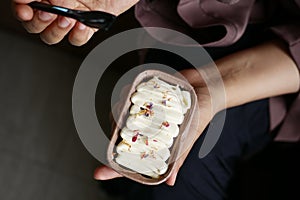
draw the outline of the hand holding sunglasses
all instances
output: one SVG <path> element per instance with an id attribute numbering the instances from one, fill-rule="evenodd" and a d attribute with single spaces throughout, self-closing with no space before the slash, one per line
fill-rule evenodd
<path id="1" fill-rule="evenodd" d="M 120 1 L 112 0 L 66 0 L 62 1 L 58 0 L 41 0 L 43 1 L 35 0 L 12 0 L 14 9 L 16 16 L 22 23 L 26 30 L 31 33 L 39 34 L 43 41 L 48 44 L 55 44 L 60 42 L 63 38 L 67 36 L 70 43 L 76 46 L 80 46 L 88 42 L 89 40 L 97 30 L 103 30 L 107 31 L 111 27 L 117 16 L 126 11 L 138 2 L 140 0 L 124 0 Z"/>
<path id="2" fill-rule="evenodd" d="M 72 18 L 92 28 L 94 28 L 108 30 L 115 20 L 116 16 L 105 12 L 97 11 L 84 11 L 80 10 L 70 9 L 64 7 L 52 5 L 34 1 L 34 2 L 29 3 L 29 4 L 32 8 L 59 15 Z"/>

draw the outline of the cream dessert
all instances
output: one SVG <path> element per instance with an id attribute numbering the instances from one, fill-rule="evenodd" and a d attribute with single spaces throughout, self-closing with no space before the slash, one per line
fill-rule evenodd
<path id="1" fill-rule="evenodd" d="M 156 178 L 163 174 L 167 171 L 168 167 L 167 161 L 170 156 L 170 148 L 173 144 L 173 139 L 179 135 L 179 126 L 184 120 L 184 116 L 191 106 L 191 97 L 189 92 L 180 89 L 180 87 L 171 85 L 161 80 L 157 77 L 154 77 L 146 82 L 141 83 L 137 86 L 136 91 L 131 97 L 132 105 L 126 122 L 126 126 L 121 130 L 120 134 L 122 141 L 116 146 L 117 155 L 115 158 L 116 162 L 125 167 L 141 174 Z"/>

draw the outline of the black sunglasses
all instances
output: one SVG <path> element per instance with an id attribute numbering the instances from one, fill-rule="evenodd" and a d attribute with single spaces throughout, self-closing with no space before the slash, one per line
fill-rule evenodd
<path id="1" fill-rule="evenodd" d="M 64 7 L 57 6 L 43 3 L 34 1 L 34 2 L 29 3 L 29 4 L 32 8 L 55 14 L 56 14 L 75 19 L 83 24 L 84 24 L 90 27 L 99 29 L 108 30 L 116 19 L 116 16 L 105 12 L 97 11 L 86 11 L 69 9 Z"/>

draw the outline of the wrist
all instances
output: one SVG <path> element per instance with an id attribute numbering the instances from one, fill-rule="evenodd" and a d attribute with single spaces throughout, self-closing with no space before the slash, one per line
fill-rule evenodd
<path id="1" fill-rule="evenodd" d="M 199 108 L 201 109 L 202 117 L 204 116 L 206 120 L 204 121 L 210 121 L 216 113 L 226 108 L 226 96 L 222 79 L 218 70 L 215 66 L 211 65 L 203 67 L 196 69 L 191 69 L 183 70 L 180 72 L 194 88 L 197 97 Z"/>
<path id="2" fill-rule="evenodd" d="M 226 100 L 226 108 L 228 108 L 240 105 L 257 100 L 295 92 L 299 90 L 299 70 L 289 54 L 287 49 L 283 44 L 276 41 L 272 41 L 267 43 L 248 49 L 239 52 L 225 57 L 217 61 L 216 64 L 220 72 L 223 81 L 227 99 Z"/>

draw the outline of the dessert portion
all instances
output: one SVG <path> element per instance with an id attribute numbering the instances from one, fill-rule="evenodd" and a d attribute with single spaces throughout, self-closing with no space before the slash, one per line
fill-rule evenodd
<path id="1" fill-rule="evenodd" d="M 146 82 L 142 82 L 137 86 L 136 91 L 131 97 L 132 106 L 130 108 L 130 114 L 126 122 L 126 126 L 121 130 L 120 134 L 122 141 L 116 146 L 117 155 L 115 159 L 117 163 L 125 167 L 141 174 L 156 178 L 163 174 L 167 171 L 168 167 L 167 161 L 170 156 L 170 148 L 173 144 L 173 139 L 179 135 L 179 125 L 181 125 L 184 120 L 184 116 L 191 106 L 191 97 L 188 91 L 181 90 L 179 86 L 171 85 L 161 80 L 157 77 L 154 77 Z"/>

